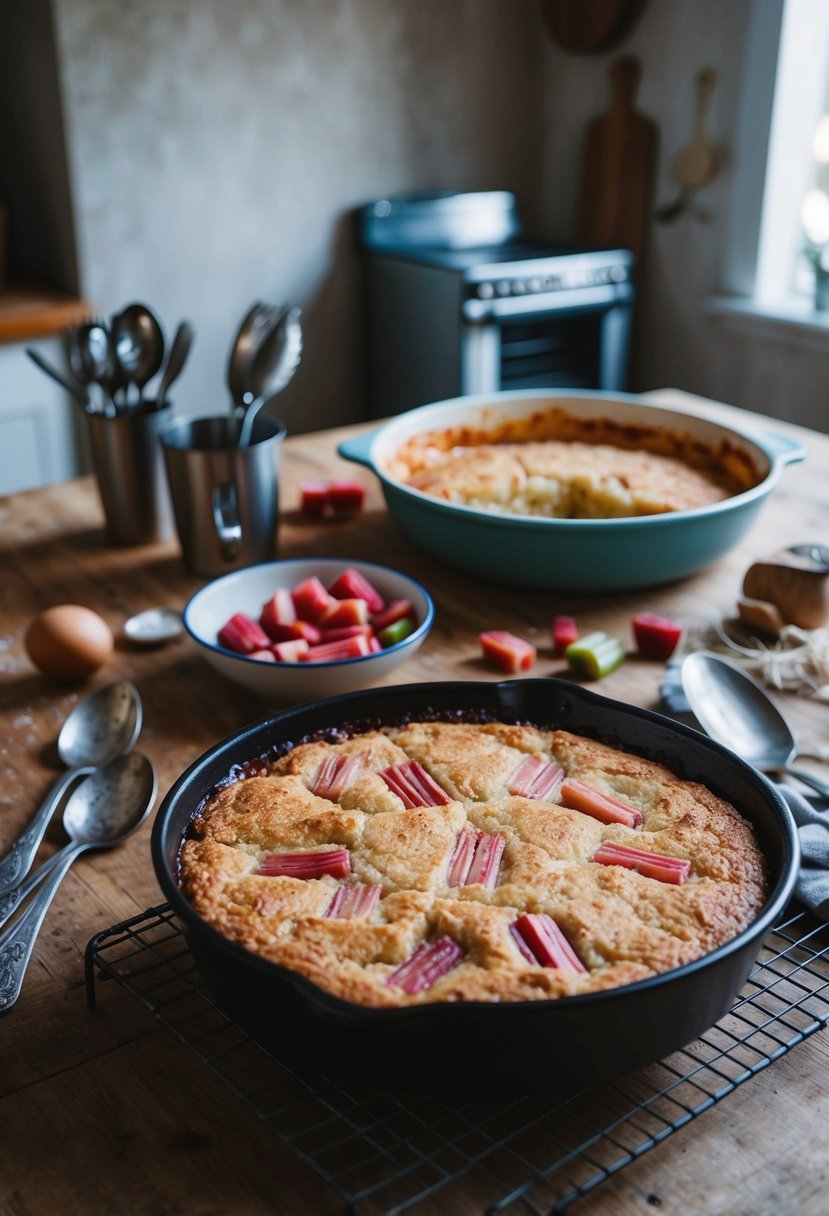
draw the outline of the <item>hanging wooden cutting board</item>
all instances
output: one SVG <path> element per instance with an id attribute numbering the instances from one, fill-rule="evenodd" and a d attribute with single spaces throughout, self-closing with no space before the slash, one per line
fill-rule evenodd
<path id="1" fill-rule="evenodd" d="M 658 146 L 658 130 L 654 121 L 634 109 L 635 95 L 641 73 L 640 61 L 628 55 L 611 64 L 611 104 L 608 112 L 590 122 L 585 144 L 578 210 L 578 235 L 580 240 L 592 245 L 609 247 L 616 246 L 631 249 L 640 263 L 644 255 L 648 226 L 651 215 Z"/>

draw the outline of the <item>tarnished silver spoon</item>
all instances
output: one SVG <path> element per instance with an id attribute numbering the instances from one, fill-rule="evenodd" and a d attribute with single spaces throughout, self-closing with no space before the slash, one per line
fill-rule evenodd
<path id="1" fill-rule="evenodd" d="M 58 737 L 58 753 L 68 771 L 59 778 L 25 830 L 11 845 L 8 853 L 0 862 L 0 896 L 17 886 L 28 871 L 50 820 L 68 787 L 80 776 L 90 773 L 97 767 L 132 749 L 141 729 L 142 709 L 140 694 L 129 681 L 121 681 L 98 690 L 75 707 L 66 719 Z"/>
<path id="2" fill-rule="evenodd" d="M 40 927 L 57 889 L 73 862 L 86 850 L 116 846 L 138 828 L 151 809 L 155 799 L 157 780 L 152 762 L 140 752 L 119 757 L 97 770 L 74 790 L 66 805 L 63 822 L 71 841 L 51 864 L 49 874 L 40 885 L 38 893 L 17 920 L 0 934 L 0 1013 L 8 1010 L 18 999 L 26 971 Z"/>
<path id="3" fill-rule="evenodd" d="M 798 751 L 796 739 L 791 729 L 761 685 L 745 672 L 721 656 L 706 651 L 687 655 L 681 666 L 682 685 L 693 714 L 708 735 L 763 772 L 786 772 L 829 799 L 829 785 L 805 771 L 791 765 Z"/>
<path id="4" fill-rule="evenodd" d="M 134 384 L 138 390 L 138 404 L 142 402 L 144 386 L 158 371 L 162 364 L 165 346 L 163 333 L 157 318 L 145 304 L 133 303 L 111 318 L 111 333 L 119 377 L 119 386 L 124 388 L 127 406 L 129 403 L 129 387 Z"/>

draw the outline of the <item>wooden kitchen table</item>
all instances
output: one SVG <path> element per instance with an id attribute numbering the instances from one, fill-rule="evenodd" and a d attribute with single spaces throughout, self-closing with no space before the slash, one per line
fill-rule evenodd
<path id="1" fill-rule="evenodd" d="M 89 1012 L 84 998 L 83 953 L 91 936 L 162 901 L 149 858 L 150 823 L 120 848 L 81 858 L 66 878 L 46 918 L 19 1003 L 0 1020 L 0 1212 L 9 1216 L 109 1216 L 113 1213 L 317 1216 L 341 1210 L 337 1196 L 272 1136 L 209 1070 L 118 983 L 99 984 L 98 1008 Z M 121 677 L 135 681 L 144 702 L 144 726 L 139 745 L 157 765 L 162 795 L 187 765 L 213 743 L 263 714 L 255 700 L 214 673 L 186 637 L 157 650 L 139 650 L 120 640 L 113 659 L 83 688 L 57 684 L 35 672 L 22 650 L 25 627 L 38 609 L 72 601 L 97 609 L 117 632 L 130 614 L 153 605 L 181 606 L 200 583 L 183 572 L 175 543 L 120 549 L 106 543 L 94 485 L 86 479 L 0 499 L 0 848 L 22 829 L 60 770 L 54 743 L 65 716 L 87 691 Z M 352 430 L 289 439 L 283 450 L 281 554 L 358 556 L 397 566 L 425 583 L 436 601 L 436 625 L 422 649 L 390 682 L 498 678 L 481 664 L 476 634 L 484 627 L 510 629 L 539 645 L 535 675 L 559 674 L 562 664 L 550 657 L 548 627 L 554 612 L 576 616 L 582 628 L 607 628 L 629 640 L 629 617 L 644 607 L 690 621 L 717 610 L 730 613 L 748 564 L 782 545 L 829 539 L 829 438 L 671 391 L 653 397 L 720 418 L 792 434 L 808 447 L 808 461 L 787 470 L 741 546 L 697 577 L 660 590 L 602 598 L 513 591 L 459 575 L 420 552 L 387 518 L 376 481 L 366 473 L 367 509 L 351 522 L 323 524 L 301 520 L 294 511 L 299 480 L 354 471 L 335 456 L 337 442 Z M 573 1209 L 625 1215 L 649 1211 L 701 1216 L 729 1213 L 825 1215 L 829 1167 L 829 1077 L 825 1034 L 817 1033 L 586 1197 Z M 662 665 L 631 658 L 597 687 L 608 696 L 656 707 Z M 420 1206 L 417 1212 L 473 1216 L 497 1196 L 472 1177 Z M 778 698 L 801 736 L 829 741 L 827 705 L 789 695 Z M 44 857 L 63 841 L 55 823 L 40 851 Z"/>

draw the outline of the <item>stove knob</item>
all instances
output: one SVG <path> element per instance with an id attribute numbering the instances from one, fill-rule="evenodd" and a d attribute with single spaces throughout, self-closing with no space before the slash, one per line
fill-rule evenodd
<path id="1" fill-rule="evenodd" d="M 488 282 L 481 282 L 477 288 L 477 296 L 481 299 L 491 299 L 494 294 L 494 288 L 492 283 Z"/>
<path id="2" fill-rule="evenodd" d="M 628 277 L 628 270 L 624 265 L 618 264 L 611 267 L 609 272 L 611 280 L 614 282 L 619 283 L 626 281 Z"/>
<path id="3" fill-rule="evenodd" d="M 504 297 L 509 296 L 511 292 L 511 287 L 509 281 L 503 280 L 497 282 L 495 288 L 497 295 Z"/>
<path id="4" fill-rule="evenodd" d="M 556 275 L 548 275 L 544 281 L 544 287 L 548 290 L 558 290 L 561 285 L 560 277 Z"/>
<path id="5" fill-rule="evenodd" d="M 518 295 L 523 294 L 527 291 L 527 286 L 525 280 L 517 279 L 512 282 L 512 293 Z"/>
<path id="6" fill-rule="evenodd" d="M 540 292 L 543 288 L 542 280 L 538 277 L 531 277 L 527 283 L 527 289 L 531 292 Z"/>

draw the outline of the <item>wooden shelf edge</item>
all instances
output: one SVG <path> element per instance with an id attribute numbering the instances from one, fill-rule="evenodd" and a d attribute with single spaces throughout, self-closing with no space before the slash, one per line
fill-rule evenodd
<path id="1" fill-rule="evenodd" d="M 83 321 L 92 311 L 90 304 L 82 299 L 43 289 L 9 285 L 0 290 L 0 343 L 10 343 L 55 336 L 69 326 Z"/>

